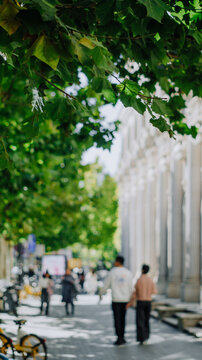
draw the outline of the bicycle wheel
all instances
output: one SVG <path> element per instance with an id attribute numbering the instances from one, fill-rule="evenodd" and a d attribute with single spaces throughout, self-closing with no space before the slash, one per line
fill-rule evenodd
<path id="1" fill-rule="evenodd" d="M 25 335 L 21 340 L 20 344 L 23 348 L 24 346 L 24 351 L 22 348 L 22 352 L 23 360 L 30 358 L 31 358 L 34 360 L 47 360 L 47 350 L 46 345 L 44 339 L 41 338 L 36 335 L 32 334 L 28 334 L 30 335 Z"/>
<path id="2" fill-rule="evenodd" d="M 13 343 L 12 345 L 12 340 L 10 338 L 3 334 L 0 334 L 0 353 L 4 354 L 5 355 L 10 359 L 15 359 L 14 350 Z"/>

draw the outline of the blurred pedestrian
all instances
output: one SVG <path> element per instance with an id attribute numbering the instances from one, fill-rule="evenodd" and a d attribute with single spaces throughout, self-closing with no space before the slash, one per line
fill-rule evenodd
<path id="1" fill-rule="evenodd" d="M 28 270 L 27 274 L 29 278 L 34 276 L 35 274 L 34 270 L 33 265 L 30 265 Z"/>
<path id="2" fill-rule="evenodd" d="M 97 278 L 97 276 L 94 268 L 90 268 L 90 271 L 87 273 L 84 284 L 84 288 L 87 293 L 92 295 L 96 293 L 98 285 Z"/>
<path id="3" fill-rule="evenodd" d="M 85 275 L 85 274 L 83 269 L 81 269 L 78 275 L 79 279 L 79 284 L 81 288 L 81 292 L 85 291 L 84 290 Z"/>
<path id="4" fill-rule="evenodd" d="M 45 313 L 47 315 L 49 314 L 49 310 L 50 298 L 53 293 L 53 286 L 54 284 L 52 280 L 51 276 L 47 270 L 46 272 L 39 280 L 39 286 L 41 289 L 41 305 L 40 309 L 41 311 L 41 315 L 43 312 L 44 304 L 46 304 L 46 308 Z"/>
<path id="5" fill-rule="evenodd" d="M 62 302 L 65 302 L 65 306 L 66 314 L 69 315 L 69 303 L 71 306 L 71 313 L 73 316 L 74 312 L 74 304 L 73 300 L 75 295 L 75 281 L 71 273 L 71 270 L 68 268 L 66 271 L 66 273 L 62 279 Z"/>
<path id="6" fill-rule="evenodd" d="M 152 295 L 156 293 L 156 288 L 154 283 L 152 279 L 147 275 L 150 269 L 149 265 L 144 264 L 142 267 L 142 274 L 138 280 L 136 284 L 130 300 L 126 307 L 127 308 L 134 305 L 133 304 L 136 299 L 136 319 L 137 337 L 137 341 L 144 345 L 149 338 L 150 332 L 150 325 L 149 323 L 151 307 Z"/>
<path id="7" fill-rule="evenodd" d="M 124 336 L 125 330 L 125 326 L 126 306 L 131 296 L 132 290 L 132 275 L 130 271 L 123 266 L 124 262 L 124 257 L 118 255 L 115 260 L 114 267 L 110 271 L 106 279 L 105 280 L 103 288 L 100 289 L 100 295 L 104 294 L 109 287 L 112 291 L 112 309 L 113 313 L 114 321 L 115 332 L 117 336 L 117 340 L 114 343 L 114 345 L 121 345 L 127 343 Z"/>

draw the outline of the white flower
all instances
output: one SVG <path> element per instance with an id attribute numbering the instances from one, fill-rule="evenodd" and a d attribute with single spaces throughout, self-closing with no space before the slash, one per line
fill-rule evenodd
<path id="1" fill-rule="evenodd" d="M 6 54 L 0 51 L 0 56 L 6 61 L 7 61 L 7 57 Z"/>
<path id="2" fill-rule="evenodd" d="M 43 98 L 39 96 L 39 93 L 37 88 L 33 88 L 32 91 L 33 98 L 32 101 L 32 111 L 36 110 L 39 111 L 43 112 L 43 107 L 44 105 Z"/>

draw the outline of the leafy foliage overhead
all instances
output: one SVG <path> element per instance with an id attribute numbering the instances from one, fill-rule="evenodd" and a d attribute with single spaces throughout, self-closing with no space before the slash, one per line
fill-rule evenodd
<path id="1" fill-rule="evenodd" d="M 30 233 L 35 233 L 38 243 L 44 243 L 47 250 L 55 250 L 78 243 L 89 248 L 97 246 L 101 248 L 108 245 L 113 247 L 113 239 L 117 224 L 117 213 L 118 201 L 115 181 L 110 177 L 102 173 L 102 168 L 97 164 L 82 166 L 80 161 L 83 150 L 82 141 L 78 147 L 76 141 L 72 141 L 63 143 L 60 133 L 56 131 L 54 135 L 48 132 L 48 126 L 46 126 L 46 136 L 42 139 L 37 137 L 34 142 L 23 143 L 17 152 L 16 147 L 11 146 L 11 158 L 15 166 L 11 171 L 4 169 L 0 178 L 1 199 L 0 206 L 1 219 L 0 228 L 0 233 L 6 240 L 10 240 L 14 243 L 23 242 Z"/>
<path id="2" fill-rule="evenodd" d="M 0 107 L 1 123 L 0 168 L 9 167 L 10 159 L 9 138 L 13 136 L 11 123 L 16 122 L 17 132 L 25 135 L 29 141 L 39 133 L 39 128 L 43 126 L 45 120 L 50 119 L 61 132 L 64 139 L 76 132 L 78 136 L 87 141 L 87 147 L 95 143 L 99 146 L 109 147 L 113 138 L 113 133 L 117 126 L 107 128 L 104 124 L 99 112 L 99 107 L 110 102 L 115 105 L 119 98 L 125 106 L 130 106 L 142 114 L 147 109 L 151 116 L 151 123 L 162 131 L 167 131 L 172 138 L 175 132 L 196 136 L 198 130 L 184 121 L 182 110 L 185 106 L 184 97 L 192 90 L 194 96 L 201 96 L 202 90 L 200 78 L 201 62 L 201 6 L 199 0 L 186 0 L 182 1 L 168 0 L 89 0 L 22 0 L 2 0 L 0 4 L 0 90 L 1 102 Z M 162 99 L 155 96 L 155 87 L 158 83 L 165 94 Z M 19 146 L 17 137 L 12 146 Z M 139 69 L 132 68 L 131 60 Z"/>

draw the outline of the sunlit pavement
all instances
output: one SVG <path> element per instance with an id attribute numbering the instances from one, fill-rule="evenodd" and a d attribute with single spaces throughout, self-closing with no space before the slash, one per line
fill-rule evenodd
<path id="1" fill-rule="evenodd" d="M 171 327 L 151 318 L 151 324 L 152 332 L 149 344 L 141 346 L 135 341 L 134 310 L 130 309 L 127 314 L 127 321 L 126 336 L 127 344 L 119 347 L 112 345 L 115 339 L 110 304 L 110 296 L 105 296 L 100 304 L 98 296 L 80 295 L 75 303 L 75 315 L 66 317 L 65 313 L 64 306 L 59 295 L 53 295 L 51 300 L 50 313 L 48 317 L 39 315 L 39 307 L 40 303 L 38 299 L 32 298 L 28 299 L 25 304 L 19 308 L 19 317 L 27 319 L 27 324 L 23 327 L 27 333 L 32 332 L 47 339 L 48 353 L 48 360 L 63 360 L 68 359 L 85 360 L 89 359 L 104 360 L 123 360 L 127 359 L 142 360 L 202 360 L 202 342 L 190 336 L 180 332 Z M 4 320 L 4 328 L 11 333 L 16 333 L 16 327 L 12 321 L 13 317 L 7 314 L 0 314 L 0 318 Z"/>

